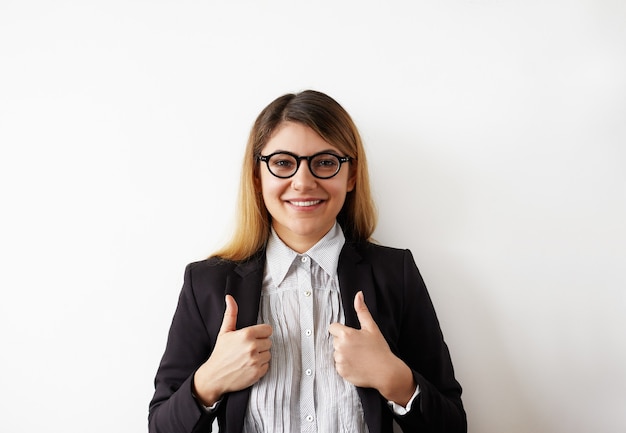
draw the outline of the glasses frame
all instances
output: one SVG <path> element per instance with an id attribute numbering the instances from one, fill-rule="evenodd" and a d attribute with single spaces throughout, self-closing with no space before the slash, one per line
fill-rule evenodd
<path id="1" fill-rule="evenodd" d="M 287 151 L 279 151 L 265 156 L 259 154 L 256 160 L 265 162 L 269 172 L 277 178 L 286 179 L 293 177 L 298 171 L 302 160 L 306 160 L 310 172 L 315 178 L 322 179 L 329 179 L 337 175 L 340 171 L 343 163 L 349 162 L 355 159 L 349 156 L 340 156 L 334 153 L 325 151 L 316 153 L 309 156 L 300 156 Z M 320 176 L 315 174 L 311 167 L 311 160 L 321 155 L 328 155 L 337 158 L 339 162 L 336 172 L 329 176 Z M 269 162 L 272 157 L 281 154 L 292 156 L 296 161 L 296 168 L 293 173 L 288 176 L 280 176 L 274 173 L 269 166 Z"/>

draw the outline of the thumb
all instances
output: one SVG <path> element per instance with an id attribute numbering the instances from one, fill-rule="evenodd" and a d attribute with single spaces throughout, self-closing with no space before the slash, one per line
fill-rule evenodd
<path id="1" fill-rule="evenodd" d="M 219 334 L 221 334 L 232 331 L 236 331 L 236 325 L 238 310 L 238 306 L 234 298 L 230 295 L 225 295 L 226 308 L 224 314 L 223 320 L 220 329 Z"/>
<path id="2" fill-rule="evenodd" d="M 362 329 L 368 330 L 377 329 L 377 326 L 367 307 L 365 303 L 364 298 L 362 291 L 360 291 L 355 295 L 354 302 L 354 307 L 356 311 L 358 319 Z"/>

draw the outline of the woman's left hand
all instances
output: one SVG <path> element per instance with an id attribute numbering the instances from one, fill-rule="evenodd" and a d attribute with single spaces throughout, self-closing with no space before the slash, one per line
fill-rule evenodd
<path id="1" fill-rule="evenodd" d="M 378 390 L 386 399 L 405 406 L 415 391 L 416 385 L 411 369 L 399 358 L 392 353 L 389 346 L 365 304 L 362 292 L 357 292 L 354 301 L 354 307 L 362 329 L 356 329 L 337 323 L 330 324 L 329 331 L 333 338 L 335 367 L 339 375 L 356 386 L 374 388 Z"/>

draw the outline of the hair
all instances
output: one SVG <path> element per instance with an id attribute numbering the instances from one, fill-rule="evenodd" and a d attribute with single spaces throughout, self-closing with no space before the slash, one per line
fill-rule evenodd
<path id="1" fill-rule="evenodd" d="M 285 122 L 292 122 L 302 124 L 312 129 L 326 141 L 351 158 L 350 167 L 355 179 L 355 188 L 347 194 L 344 204 L 338 215 L 337 219 L 345 234 L 347 240 L 353 242 L 370 241 L 376 225 L 377 219 L 376 209 L 371 194 L 368 170 L 366 157 L 360 135 L 352 119 L 342 106 L 326 94 L 311 89 L 298 93 L 284 95 L 276 99 L 261 111 L 251 130 L 245 151 L 240 184 L 236 225 L 232 238 L 222 249 L 211 254 L 228 260 L 242 261 L 254 255 L 264 248 L 270 233 L 271 218 L 258 188 L 259 165 L 257 158 L 278 127 Z"/>

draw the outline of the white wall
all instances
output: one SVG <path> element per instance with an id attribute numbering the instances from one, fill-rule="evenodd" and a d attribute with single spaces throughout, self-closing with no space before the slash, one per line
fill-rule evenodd
<path id="1" fill-rule="evenodd" d="M 0 372 L 0 429 L 7 432 L 146 432 L 147 405 L 186 263 L 203 258 L 227 238 L 244 141 L 254 117 L 271 99 L 287 92 L 313 88 L 332 94 L 353 115 L 365 138 L 381 220 L 376 236 L 383 244 L 411 248 L 430 288 L 464 392 L 471 433 L 626 432 L 626 90 L 626 5 L 619 0 L 393 2 L 331 1 L 5 1 L 0 2 Z"/>

